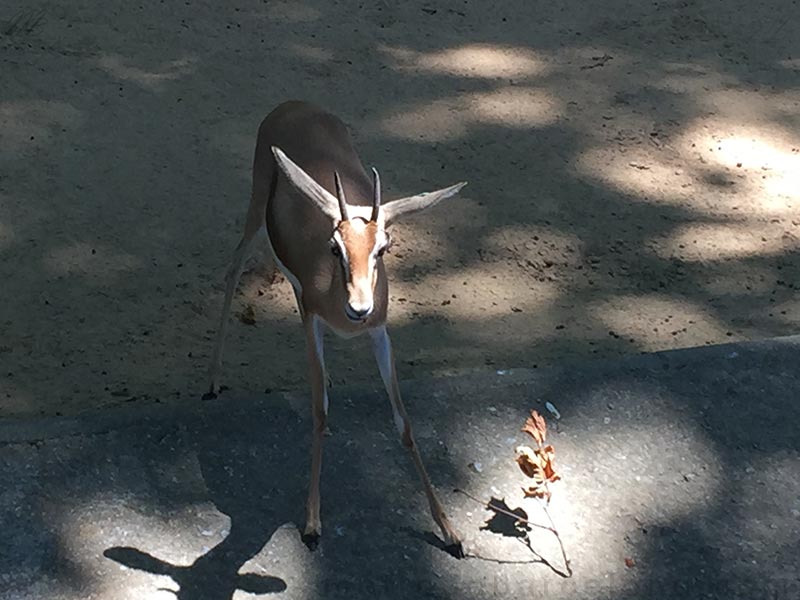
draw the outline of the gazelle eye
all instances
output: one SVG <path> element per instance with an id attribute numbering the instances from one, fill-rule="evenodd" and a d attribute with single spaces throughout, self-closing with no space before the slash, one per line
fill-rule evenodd
<path id="1" fill-rule="evenodd" d="M 337 243 L 335 243 L 331 245 L 331 252 L 333 255 L 338 257 L 341 256 L 341 250 Z"/>
<path id="2" fill-rule="evenodd" d="M 391 238 L 387 236 L 386 239 L 385 243 L 377 252 L 377 256 L 381 258 L 384 254 L 388 252 L 391 247 L 392 243 L 392 242 Z"/>

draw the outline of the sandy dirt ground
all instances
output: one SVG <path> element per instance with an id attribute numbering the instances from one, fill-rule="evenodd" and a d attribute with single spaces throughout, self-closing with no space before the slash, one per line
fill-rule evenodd
<path id="1" fill-rule="evenodd" d="M 691 0 L 639 1 L 358 2 L 348 1 L 135 2 L 80 0 L 63 3 L 9 0 L 0 5 L 0 416 L 73 414 L 124 403 L 170 402 L 201 395 L 220 306 L 223 274 L 244 222 L 255 133 L 262 117 L 283 99 L 302 98 L 327 106 L 350 124 L 366 164 L 378 166 L 389 198 L 469 179 L 465 194 L 397 228 L 389 266 L 392 287 L 390 321 L 402 378 L 493 368 L 541 366 L 569 360 L 788 334 L 800 332 L 800 37 L 800 7 L 796 1 Z M 223 384 L 247 392 L 305 386 L 303 338 L 288 282 L 268 286 L 251 274 L 234 302 L 236 316 L 252 309 L 254 325 L 233 317 Z M 329 339 L 326 355 L 334 384 L 377 378 L 366 341 Z"/>

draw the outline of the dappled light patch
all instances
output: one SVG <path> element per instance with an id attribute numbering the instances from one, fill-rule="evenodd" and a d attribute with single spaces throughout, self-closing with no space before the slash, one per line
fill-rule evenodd
<path id="1" fill-rule="evenodd" d="M 58 507 L 58 519 L 53 521 L 53 525 L 68 556 L 83 556 L 87 554 L 97 557 L 96 564 L 90 565 L 97 576 L 91 587 L 92 591 L 101 597 L 119 597 L 119 583 L 117 577 L 123 576 L 126 589 L 133 591 L 147 589 L 171 591 L 173 599 L 179 587 L 163 570 L 159 572 L 139 570 L 132 565 L 119 566 L 103 555 L 111 540 L 118 540 L 126 545 L 151 548 L 154 556 L 149 557 L 152 562 L 163 561 L 178 565 L 191 564 L 193 554 L 198 552 L 197 544 L 208 540 L 196 534 L 196 528 L 191 526 L 191 517 L 197 513 L 197 507 L 185 506 L 183 518 L 187 520 L 179 527 L 176 520 L 166 519 L 156 514 L 152 507 L 125 490 L 98 493 L 80 500 L 60 501 Z M 113 522 L 115 526 L 109 529 L 101 524 L 102 520 Z M 115 576 L 108 577 L 108 572 L 113 570 Z"/>
<path id="2" fill-rule="evenodd" d="M 539 127 L 552 123 L 558 117 L 560 110 L 560 103 L 544 89 L 528 87 L 506 87 L 492 92 L 478 93 L 466 95 L 465 100 L 474 123 L 494 123 L 512 127 L 524 128 L 529 127 Z"/>
<path id="3" fill-rule="evenodd" d="M 777 64 L 787 69 L 794 70 L 800 70 L 800 58 L 786 58 L 788 59 L 779 60 Z"/>
<path id="4" fill-rule="evenodd" d="M 767 130 L 750 131 L 741 135 L 734 135 L 708 139 L 707 144 L 716 144 L 717 151 L 713 155 L 718 164 L 731 168 L 743 169 L 749 174 L 759 176 L 763 182 L 763 191 L 756 199 L 758 208 L 765 214 L 786 214 L 796 211 L 800 203 L 800 138 L 788 139 L 786 135 Z"/>
<path id="5" fill-rule="evenodd" d="M 707 307 L 689 302 L 685 299 L 676 299 L 664 294 L 646 294 L 638 295 L 620 294 L 596 302 L 590 306 L 589 311 L 594 318 L 606 325 L 610 336 L 625 339 L 632 339 L 641 350 L 656 351 L 674 347 L 685 336 L 690 336 L 694 339 L 712 339 L 724 337 L 728 330 L 723 322 L 718 319 Z"/>
<path id="6" fill-rule="evenodd" d="M 750 130 L 748 137 L 715 133 L 721 130 L 704 125 L 699 132 L 691 128 L 677 138 L 676 153 L 664 156 L 644 152 L 619 154 L 602 147 L 594 147 L 583 152 L 576 162 L 578 170 L 589 177 L 631 195 L 635 201 L 647 204 L 665 204 L 688 209 L 700 215 L 729 218 L 788 216 L 793 215 L 800 200 L 800 147 L 779 139 L 768 142 L 770 130 Z"/>
<path id="7" fill-rule="evenodd" d="M 729 76 L 715 89 L 707 90 L 707 94 L 699 95 L 697 100 L 700 105 L 714 112 L 708 122 L 712 126 L 717 127 L 724 135 L 737 134 L 752 134 L 757 138 L 761 138 L 769 143 L 780 140 L 786 141 L 789 130 L 785 130 L 782 126 L 780 117 L 796 115 L 798 102 L 800 102 L 800 90 L 790 87 L 786 89 L 750 88 Z"/>
<path id="8" fill-rule="evenodd" d="M 651 90 L 663 90 L 681 97 L 689 97 L 708 114 L 685 123 L 675 120 L 662 125 L 645 123 L 633 116 L 625 115 L 626 128 L 611 115 L 609 124 L 619 131 L 610 141 L 630 143 L 633 147 L 618 150 L 612 145 L 596 144 L 580 152 L 575 162 L 578 172 L 632 196 L 637 202 L 667 204 L 705 215 L 718 217 L 736 215 L 761 216 L 789 216 L 800 201 L 800 142 L 781 121 L 794 115 L 800 97 L 795 90 L 764 91 L 743 89 L 738 80 L 707 65 L 666 63 L 664 76 L 648 85 Z"/>
<path id="9" fill-rule="evenodd" d="M 691 94 L 696 96 L 701 102 L 707 100 L 709 88 L 734 86 L 739 82 L 734 76 L 721 72 L 713 66 L 691 62 L 666 62 L 663 66 L 665 72 L 663 76 L 648 83 L 652 88 L 680 94 Z"/>
<path id="10" fill-rule="evenodd" d="M 506 86 L 490 92 L 467 93 L 452 97 L 440 99 L 399 109 L 396 113 L 383 117 L 379 122 L 379 129 L 396 138 L 425 143 L 453 141 L 466 136 L 473 127 L 489 124 L 501 125 L 519 129 L 542 127 L 553 123 L 560 114 L 560 102 L 543 89 L 532 87 Z"/>
<path id="11" fill-rule="evenodd" d="M 446 445 L 453 448 L 466 433 L 474 444 L 467 452 L 456 452 L 455 461 L 482 461 L 482 471 L 471 476 L 463 494 L 479 501 L 493 496 L 492 505 L 471 517 L 469 522 L 480 530 L 470 548 L 476 557 L 498 563 L 519 564 L 532 558 L 560 569 L 559 548 L 551 533 L 556 528 L 570 557 L 585 548 L 611 576 L 624 574 L 631 562 L 640 567 L 655 569 L 642 553 L 642 547 L 659 541 L 660 527 L 708 514 L 727 499 L 730 490 L 727 457 L 704 428 L 703 413 L 709 407 L 698 400 L 695 406 L 669 384 L 663 385 L 660 374 L 679 367 L 683 361 L 666 361 L 663 370 L 656 360 L 635 374 L 622 367 L 613 375 L 603 368 L 587 382 L 569 364 L 554 378 L 537 379 L 537 384 L 517 392 L 511 404 L 503 394 L 517 385 L 499 383 L 512 374 L 498 371 L 496 380 L 483 379 L 485 404 L 453 413 Z M 555 486 L 550 504 L 543 513 L 544 501 L 525 498 L 520 486 L 520 466 L 501 457 L 512 455 L 520 439 L 531 441 L 527 436 L 512 435 L 507 416 L 524 417 L 524 398 L 544 410 L 547 398 L 558 404 L 561 419 L 548 421 L 548 440 L 557 446 L 557 468 L 564 479 Z M 593 574 L 575 561 L 575 574 L 580 578 L 588 576 L 580 585 L 591 586 Z M 627 528 L 629 535 L 622 536 L 611 531 L 617 527 Z M 497 517 L 498 506 L 508 518 L 503 524 Z M 501 407 L 514 405 L 513 413 L 504 413 Z M 528 548 L 520 544 L 520 538 L 529 538 Z"/>
<path id="12" fill-rule="evenodd" d="M 444 142 L 459 139 L 467 134 L 469 118 L 464 113 L 466 109 L 457 97 L 429 101 L 422 105 L 417 105 L 398 110 L 392 114 L 383 118 L 379 122 L 379 128 L 383 134 L 387 134 L 395 138 L 418 142 Z"/>
<path id="13" fill-rule="evenodd" d="M 294 2 L 287 0 L 278 0 L 267 3 L 265 10 L 267 18 L 272 21 L 289 24 L 298 23 L 308 23 L 316 21 L 320 19 L 322 14 L 319 10 L 305 3 Z"/>
<path id="14" fill-rule="evenodd" d="M 0 242 L 11 292 L 5 315 L 10 340 L 48 339 L 52 314 L 75 327 L 60 330 L 43 375 L 20 370 L 30 357 L 15 352 L 7 356 L 20 388 L 50 413 L 123 402 L 122 398 L 170 400 L 192 392 L 205 375 L 226 266 L 240 234 L 258 120 L 280 101 L 293 97 L 310 100 L 343 115 L 366 162 L 385 173 L 386 199 L 468 178 L 468 197 L 455 199 L 399 229 L 387 266 L 393 281 L 390 315 L 407 362 L 403 377 L 424 377 L 440 367 L 471 370 L 489 363 L 532 364 L 729 340 L 727 331 L 763 336 L 797 331 L 794 242 L 783 233 L 800 237 L 794 153 L 798 92 L 791 80 L 794 56 L 772 43 L 745 59 L 728 36 L 724 17 L 687 5 L 673 24 L 667 7 L 637 7 L 634 14 L 604 14 L 526 6 L 410 6 L 401 20 L 385 4 L 341 5 L 271 1 L 242 7 L 122 4 L 48 10 L 32 35 L 19 30 L 2 40 L 11 70 L 4 101 L 2 157 L 10 159 L 0 175 Z M 287 282 L 270 289 L 255 276 L 244 280 L 234 311 L 253 306 L 255 327 L 234 323 L 227 385 L 250 390 L 305 386 L 305 359 L 294 299 Z M 617 294 L 634 302 L 639 293 L 657 292 L 710 314 L 723 337 L 675 334 L 625 337 L 593 312 Z M 350 383 L 373 377 L 369 367 L 350 370 L 352 343 L 331 356 L 331 372 Z M 49 298 L 40 318 L 27 319 L 25 298 Z M 125 21 L 141 23 L 136 36 L 120 37 Z M 89 259 L 75 241 L 93 245 L 105 241 Z M 752 155 L 769 157 L 769 164 L 752 166 Z M 82 358 L 62 368 L 61 354 Z M 761 143 L 748 153 L 739 140 Z M 65 235 L 90 229 L 98 236 Z"/>
<path id="15" fill-rule="evenodd" d="M 555 228 L 538 225 L 509 225 L 487 233 L 485 237 L 484 248 L 498 259 L 512 259 L 517 267 L 537 271 L 541 276 L 551 273 L 556 277 L 559 269 L 572 268 L 583 262 L 584 244 L 580 237 L 574 233 L 556 230 Z M 535 278 L 534 272 L 530 274 Z"/>
<path id="16" fill-rule="evenodd" d="M 8 246 L 14 241 L 15 237 L 14 229 L 9 225 L 0 221 L 0 249 Z"/>
<path id="17" fill-rule="evenodd" d="M 797 531 L 790 528 L 778 528 L 767 515 L 778 513 L 789 513 L 796 519 L 800 518 L 800 506 L 793 484 L 798 475 L 798 462 L 795 452 L 780 452 L 769 456 L 765 456 L 754 453 L 749 461 L 739 470 L 731 476 L 741 490 L 737 499 L 734 515 L 738 528 L 746 538 L 758 541 L 761 551 L 767 551 L 771 548 L 790 547 L 797 542 Z"/>
<path id="18" fill-rule="evenodd" d="M 139 269 L 142 265 L 141 259 L 131 254 L 120 252 L 104 246 L 90 244 L 86 242 L 75 242 L 52 248 L 44 259 L 45 266 L 52 273 L 60 275 L 78 275 L 106 279 Z"/>
<path id="19" fill-rule="evenodd" d="M 310 62 L 321 63 L 326 63 L 332 60 L 335 55 L 334 51 L 331 49 L 309 44 L 290 43 L 292 44 L 287 44 L 286 48 L 295 55 Z"/>
<path id="20" fill-rule="evenodd" d="M 800 249 L 800 240 L 780 226 L 772 226 L 768 223 L 746 221 L 741 222 L 690 224 L 679 226 L 674 230 L 666 244 L 661 245 L 657 251 L 661 257 L 667 259 L 672 256 L 679 256 L 681 260 L 692 262 L 716 261 L 743 258 L 754 256 L 771 256 Z"/>
<path id="21" fill-rule="evenodd" d="M 28 148 L 37 148 L 47 145 L 52 136 L 60 136 L 63 130 L 69 130 L 81 124 L 83 119 L 82 113 L 71 104 L 66 102 L 30 99 L 0 102 L 0 130 L 2 134 L 0 149 L 0 157 L 12 159 Z"/>
<path id="22" fill-rule="evenodd" d="M 3 413 L 9 417 L 26 416 L 32 413 L 37 406 L 37 401 L 33 394 L 21 387 L 15 384 L 15 378 L 26 373 L 7 371 L 4 373 L 0 373 L 4 378 L 2 388 L 0 391 L 0 403 L 2 403 Z M 12 356 L 13 351 L 21 354 L 29 349 L 14 345 L 10 345 L 6 342 L 0 340 L 0 361 L 7 363 Z"/>
<path id="23" fill-rule="evenodd" d="M 545 309 L 559 294 L 557 287 L 550 282 L 532 282 L 536 287 L 536 293 L 529 296 L 520 293 L 518 277 L 510 271 L 488 272 L 478 266 L 463 268 L 453 273 L 432 273 L 417 281 L 396 280 L 391 282 L 393 299 L 391 306 L 392 321 L 400 325 L 406 323 L 411 319 L 426 316 L 455 321 L 469 321 L 486 319 L 497 316 L 507 316 L 519 312 L 531 313 Z M 473 333 L 479 338 L 481 332 L 477 330 Z"/>
<path id="24" fill-rule="evenodd" d="M 760 264 L 752 259 L 731 259 L 715 262 L 700 262 L 692 267 L 701 269 L 707 273 L 706 277 L 698 282 L 707 297 L 742 297 L 744 292 L 755 295 L 770 295 L 775 288 L 775 275 L 773 270 Z"/>
<path id="25" fill-rule="evenodd" d="M 444 74 L 467 78 L 495 79 L 500 78 L 524 78 L 542 75 L 547 72 L 547 64 L 543 56 L 528 47 L 481 44 L 469 44 L 462 46 L 431 52 L 423 52 L 404 47 L 383 46 L 378 48 L 393 61 L 393 68 L 400 71 L 410 72 Z"/>
<path id="26" fill-rule="evenodd" d="M 165 62 L 152 69 L 146 69 L 139 66 L 132 65 L 128 59 L 120 55 L 114 54 L 107 54 L 97 59 L 98 66 L 110 75 L 118 79 L 131 82 L 152 91 L 158 91 L 165 82 L 175 81 L 192 73 L 196 67 L 194 58 L 186 57 Z"/>
<path id="27" fill-rule="evenodd" d="M 656 204 L 663 203 L 679 205 L 692 200 L 694 180 L 691 174 L 660 158 L 644 153 L 627 153 L 621 154 L 600 146 L 589 148 L 576 157 L 575 164 L 580 173 L 630 195 L 632 200 L 644 204 Z M 699 207 L 699 212 L 706 212 L 705 207 Z"/>

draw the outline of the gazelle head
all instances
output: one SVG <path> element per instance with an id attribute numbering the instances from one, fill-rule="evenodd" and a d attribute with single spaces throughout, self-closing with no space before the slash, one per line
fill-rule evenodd
<path id="1" fill-rule="evenodd" d="M 373 194 L 371 206 L 348 205 L 338 172 L 334 173 L 336 193 L 335 197 L 294 162 L 279 148 L 271 147 L 278 165 L 294 189 L 301 195 L 308 199 L 325 215 L 331 219 L 330 251 L 340 262 L 343 270 L 347 301 L 343 309 L 350 320 L 356 322 L 365 321 L 374 311 L 374 294 L 378 277 L 378 265 L 390 244 L 390 237 L 387 230 L 398 218 L 423 210 L 459 192 L 467 183 L 462 182 L 444 189 L 400 199 L 382 205 L 380 179 L 377 170 L 373 168 Z"/>

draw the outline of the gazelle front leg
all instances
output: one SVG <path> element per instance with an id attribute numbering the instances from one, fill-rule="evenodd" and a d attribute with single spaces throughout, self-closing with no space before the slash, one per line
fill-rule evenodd
<path id="1" fill-rule="evenodd" d="M 304 318 L 309 368 L 309 377 L 312 395 L 312 420 L 313 424 L 312 435 L 310 484 L 307 502 L 307 518 L 302 539 L 312 551 L 317 545 L 322 531 L 320 515 L 320 485 L 322 458 L 322 444 L 326 427 L 328 407 L 327 390 L 325 384 L 325 372 L 323 350 L 323 332 L 322 323 L 316 315 L 311 314 Z"/>
<path id="2" fill-rule="evenodd" d="M 415 465 L 425 490 L 432 516 L 442 532 L 448 551 L 459 558 L 464 556 L 461 540 L 449 521 L 436 495 L 414 439 L 410 422 L 400 395 L 391 343 L 385 326 L 370 330 L 374 352 L 381 376 L 390 399 L 395 423 L 403 444 L 411 453 Z"/>

